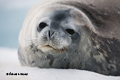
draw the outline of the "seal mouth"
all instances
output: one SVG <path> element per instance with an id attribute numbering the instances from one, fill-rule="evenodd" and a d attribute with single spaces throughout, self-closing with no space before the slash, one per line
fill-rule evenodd
<path id="1" fill-rule="evenodd" d="M 56 49 L 49 45 L 45 45 L 41 47 L 47 47 L 49 48 Z"/>
<path id="2" fill-rule="evenodd" d="M 50 48 L 48 49 L 53 50 L 57 52 L 63 52 L 68 49 L 65 47 L 61 49 L 59 49 L 55 48 L 50 45 L 43 45 L 45 46 L 41 46 L 41 48 Z"/>

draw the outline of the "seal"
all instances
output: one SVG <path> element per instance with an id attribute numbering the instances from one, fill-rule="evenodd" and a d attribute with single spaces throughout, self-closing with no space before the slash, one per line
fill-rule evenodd
<path id="1" fill-rule="evenodd" d="M 29 12 L 25 20 L 21 31 L 19 37 L 19 43 L 18 54 L 21 65 L 25 66 L 29 66 L 43 68 L 51 68 L 72 69 L 78 69 L 91 71 L 106 75 L 109 75 L 120 76 L 120 22 L 120 1 L 118 0 L 112 0 L 108 1 L 104 0 L 73 0 L 52 0 L 54 1 L 49 1 L 41 2 L 34 6 Z"/>

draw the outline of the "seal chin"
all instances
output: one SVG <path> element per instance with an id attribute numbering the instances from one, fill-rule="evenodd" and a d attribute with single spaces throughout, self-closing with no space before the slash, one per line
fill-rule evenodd
<path id="1" fill-rule="evenodd" d="M 59 49 L 57 48 L 52 47 L 54 46 L 48 45 L 44 45 L 40 47 L 41 51 L 46 52 L 52 51 L 55 52 L 59 52 L 60 53 L 65 51 L 66 50 L 68 49 L 65 47 Z"/>

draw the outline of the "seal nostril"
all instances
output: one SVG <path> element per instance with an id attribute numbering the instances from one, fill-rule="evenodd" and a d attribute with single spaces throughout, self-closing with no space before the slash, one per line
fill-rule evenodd
<path id="1" fill-rule="evenodd" d="M 49 30 L 48 33 L 49 38 L 51 38 L 51 37 L 55 32 Z"/>
<path id="2" fill-rule="evenodd" d="M 43 22 L 41 22 L 38 27 L 37 30 L 40 31 L 47 26 L 48 26 L 47 23 Z"/>
<path id="3" fill-rule="evenodd" d="M 49 33 L 49 39 L 50 37 L 50 29 L 48 33 Z"/>
<path id="4" fill-rule="evenodd" d="M 54 33 L 56 32 L 52 32 L 51 37 Z"/>

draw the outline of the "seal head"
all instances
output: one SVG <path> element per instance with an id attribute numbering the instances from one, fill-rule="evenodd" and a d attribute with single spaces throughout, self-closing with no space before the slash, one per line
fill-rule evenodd
<path id="1" fill-rule="evenodd" d="M 44 15 L 46 16 L 41 18 L 43 19 L 40 19 L 39 25 L 37 27 L 37 37 L 38 35 L 37 43 L 39 44 L 38 47 L 39 47 L 41 51 L 45 52 L 49 52 L 53 51 L 54 53 L 58 53 L 73 47 L 78 47 L 77 44 L 79 43 L 80 39 L 80 32 L 78 31 L 76 26 L 72 19 L 72 16 L 70 14 L 70 10 L 59 10 L 61 11 L 56 11 L 49 13 L 51 14 Z"/>

